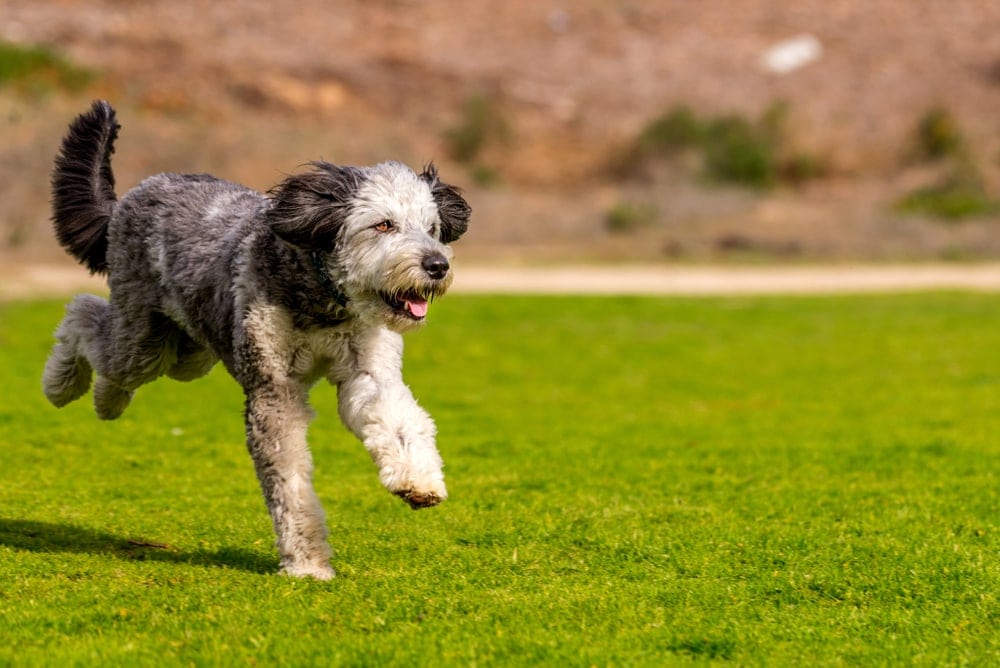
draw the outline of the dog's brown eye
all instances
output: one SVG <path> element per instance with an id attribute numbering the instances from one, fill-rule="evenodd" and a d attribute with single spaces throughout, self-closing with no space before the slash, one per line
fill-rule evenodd
<path id="1" fill-rule="evenodd" d="M 372 227 L 378 232 L 384 233 L 394 229 L 394 225 L 391 221 L 387 220 L 383 220 Z"/>

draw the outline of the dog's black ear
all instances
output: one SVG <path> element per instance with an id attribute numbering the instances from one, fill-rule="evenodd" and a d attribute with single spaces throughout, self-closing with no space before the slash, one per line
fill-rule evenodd
<path id="1" fill-rule="evenodd" d="M 344 218 L 352 196 L 362 181 L 361 171 L 353 167 L 342 167 L 323 162 L 312 162 L 313 171 L 290 176 L 268 193 L 274 203 L 268 213 L 268 217 L 272 231 L 280 238 L 301 248 L 321 250 L 332 250 L 344 222 Z"/>
<path id="2" fill-rule="evenodd" d="M 438 177 L 438 171 L 434 163 L 429 163 L 419 177 L 426 181 L 430 187 L 432 195 L 437 206 L 442 226 L 441 233 L 441 241 L 447 244 L 456 240 L 467 231 L 471 210 L 470 206 L 461 195 L 461 191 L 456 187 L 440 181 Z"/>

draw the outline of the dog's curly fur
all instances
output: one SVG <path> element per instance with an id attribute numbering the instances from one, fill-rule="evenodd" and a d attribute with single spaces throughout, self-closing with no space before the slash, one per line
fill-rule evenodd
<path id="1" fill-rule="evenodd" d="M 43 377 L 44 394 L 58 407 L 85 395 L 95 370 L 94 401 L 98 417 L 111 420 L 121 415 L 138 387 L 163 375 L 185 381 L 203 376 L 220 360 L 245 391 L 247 443 L 275 529 L 283 572 L 296 576 L 333 577 L 324 515 L 311 483 L 312 463 L 305 436 L 312 413 L 307 402 L 309 387 L 324 377 L 337 387 L 340 418 L 370 451 L 384 486 L 416 508 L 435 505 L 447 497 L 432 419 L 416 402 L 401 377 L 402 333 L 420 326 L 432 299 L 445 293 L 452 280 L 450 243 L 466 232 L 471 209 L 456 188 L 440 181 L 433 164 L 418 174 L 397 162 L 359 168 L 314 162 L 310 171 L 288 177 L 266 195 L 207 175 L 160 174 L 147 179 L 117 201 L 110 161 L 119 127 L 111 105 L 99 101 L 72 123 L 56 162 L 52 181 L 55 231 L 62 246 L 94 273 L 107 273 L 110 299 L 82 294 L 69 304 Z"/>

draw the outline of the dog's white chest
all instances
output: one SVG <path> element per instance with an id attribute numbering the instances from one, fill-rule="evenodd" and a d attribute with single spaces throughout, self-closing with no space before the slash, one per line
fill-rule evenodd
<path id="1" fill-rule="evenodd" d="M 273 377 L 289 376 L 310 381 L 327 374 L 331 367 L 342 367 L 348 364 L 351 357 L 349 342 L 351 334 L 346 329 L 334 328 L 304 331 L 294 327 L 291 316 L 282 308 L 267 303 L 250 307 L 244 320 L 245 331 L 260 356 L 257 364 Z"/>

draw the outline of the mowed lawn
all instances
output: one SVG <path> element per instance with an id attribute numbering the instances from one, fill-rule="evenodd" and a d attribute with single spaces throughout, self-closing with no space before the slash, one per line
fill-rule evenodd
<path id="1" fill-rule="evenodd" d="M 0 664 L 205 665 L 668 665 L 689 660 L 774 665 L 997 665 L 1000 656 L 1000 295 L 955 294 L 855 297 L 702 299 L 449 297 L 433 306 L 426 329 L 408 337 L 405 374 L 418 399 L 436 417 L 451 498 L 438 508 L 414 512 L 382 489 L 366 452 L 337 421 L 334 388 L 318 385 L 311 399 L 319 415 L 310 432 L 318 492 L 326 507 L 339 578 L 325 584 L 279 577 L 271 528 L 243 442 L 241 393 L 221 369 L 194 383 L 160 382 L 143 388 L 120 421 L 98 422 L 87 398 L 58 411 L 40 393 L 40 373 L 63 307 L 57 302 L 0 304 Z"/>

